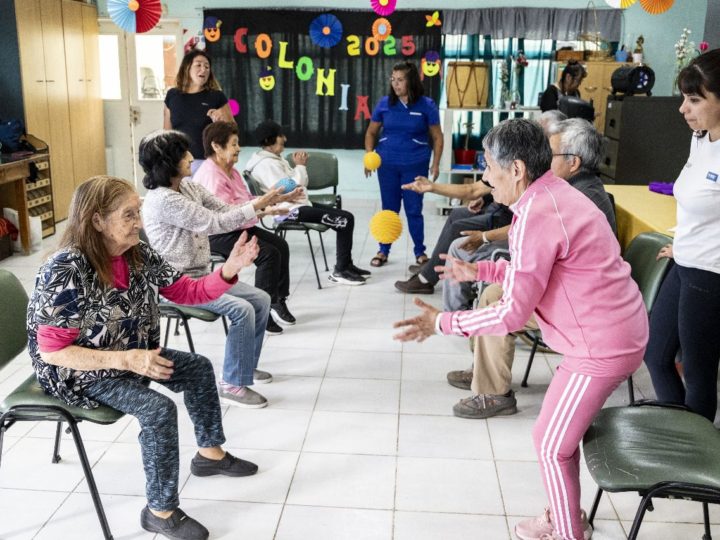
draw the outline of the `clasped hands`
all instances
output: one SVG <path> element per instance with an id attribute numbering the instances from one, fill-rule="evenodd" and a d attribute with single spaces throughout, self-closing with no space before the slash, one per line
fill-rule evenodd
<path id="1" fill-rule="evenodd" d="M 393 339 L 404 342 L 411 341 L 422 342 L 435 333 L 435 323 L 440 310 L 416 297 L 413 302 L 421 309 L 421 313 L 415 317 L 395 322 L 393 328 L 403 329 L 400 333 L 394 335 Z M 439 265 L 434 268 L 441 279 L 463 282 L 468 281 L 475 281 L 477 274 L 477 266 L 473 263 L 466 262 L 446 254 L 441 254 L 440 258 L 446 261 L 446 265 Z"/>

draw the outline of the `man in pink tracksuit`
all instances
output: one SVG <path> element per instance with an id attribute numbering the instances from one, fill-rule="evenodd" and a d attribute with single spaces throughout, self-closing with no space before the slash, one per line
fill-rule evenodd
<path id="1" fill-rule="evenodd" d="M 550 507 L 542 516 L 521 522 L 514 529 L 522 540 L 547 539 L 583 540 L 590 537 L 592 530 L 580 516 L 579 443 L 592 420 L 614 389 L 638 368 L 642 361 L 648 337 L 648 320 L 640 292 L 630 275 L 630 266 L 620 257 L 620 247 L 604 215 L 587 197 L 549 171 L 554 156 L 540 126 L 528 120 L 516 119 L 501 123 L 490 131 L 483 142 L 488 166 L 483 178 L 492 185 L 494 199 L 511 207 L 514 216 L 509 236 L 511 261 L 467 263 L 453 258 L 451 270 L 443 277 L 463 281 L 485 281 L 502 283 L 504 295 L 498 303 L 479 310 L 443 313 L 418 299 L 416 303 L 424 312 L 417 317 L 396 323 L 395 327 L 405 327 L 396 339 L 421 341 L 434 333 L 472 336 L 484 334 L 503 335 L 521 329 L 534 311 L 546 344 L 565 356 L 547 391 L 533 434 Z"/>

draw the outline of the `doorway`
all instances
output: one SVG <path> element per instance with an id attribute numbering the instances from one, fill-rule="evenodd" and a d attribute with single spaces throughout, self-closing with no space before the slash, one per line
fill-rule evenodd
<path id="1" fill-rule="evenodd" d="M 110 19 L 99 19 L 99 38 L 101 91 L 104 111 L 107 167 L 108 174 L 132 181 L 142 197 L 146 191 L 142 184 L 143 172 L 139 165 L 137 152 L 139 143 L 144 136 L 163 127 L 164 94 L 174 86 L 178 66 L 182 57 L 182 30 L 178 20 L 161 20 L 155 28 L 143 34 L 126 33 Z"/>

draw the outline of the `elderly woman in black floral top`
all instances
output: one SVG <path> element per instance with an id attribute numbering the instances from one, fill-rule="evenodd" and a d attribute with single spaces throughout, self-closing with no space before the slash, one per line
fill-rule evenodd
<path id="1" fill-rule="evenodd" d="M 220 447 L 225 441 L 213 369 L 209 360 L 199 355 L 160 348 L 158 295 L 186 304 L 207 302 L 220 296 L 237 281 L 237 272 L 252 263 L 258 252 L 256 239 L 249 241 L 242 235 L 222 268 L 197 280 L 180 274 L 141 239 L 140 199 L 130 183 L 113 177 L 97 176 L 79 185 L 72 199 L 67 228 L 58 251 L 40 268 L 28 308 L 29 352 L 40 383 L 46 392 L 70 404 L 93 409 L 99 402 L 136 417 L 141 424 L 140 443 L 146 478 L 147 507 L 141 511 L 141 525 L 145 530 L 178 539 L 207 539 L 209 530 L 179 509 L 177 408 L 172 399 L 147 386 L 151 380 L 175 392 L 184 392 L 184 401 L 194 425 L 198 451 L 191 464 L 191 472 L 199 477 L 212 475 L 245 476 L 255 474 L 258 466 L 230 455 Z"/>

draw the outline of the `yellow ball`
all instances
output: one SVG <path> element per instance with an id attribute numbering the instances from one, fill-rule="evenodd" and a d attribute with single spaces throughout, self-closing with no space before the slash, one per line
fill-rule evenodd
<path id="1" fill-rule="evenodd" d="M 381 158 L 377 152 L 372 151 L 366 153 L 363 160 L 365 168 L 371 171 L 373 171 L 379 168 L 381 164 Z"/>
<path id="2" fill-rule="evenodd" d="M 390 244 L 396 241 L 400 236 L 402 232 L 402 223 L 399 214 L 390 210 L 383 210 L 376 213 L 371 219 L 369 223 L 370 234 L 380 243 L 385 244 Z"/>

